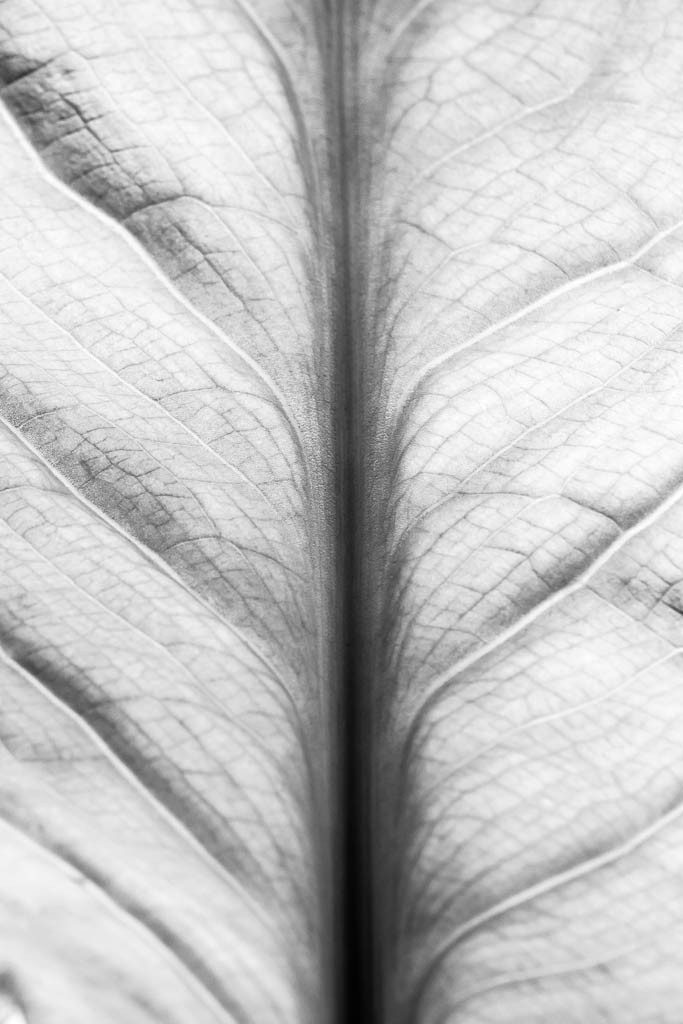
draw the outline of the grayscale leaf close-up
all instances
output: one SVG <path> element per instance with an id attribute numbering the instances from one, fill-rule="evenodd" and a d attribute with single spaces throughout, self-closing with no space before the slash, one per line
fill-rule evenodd
<path id="1" fill-rule="evenodd" d="M 679 1024 L 683 1018 L 683 2 L 671 0 L 0 0 L 0 1023 L 24 1024 Z"/>

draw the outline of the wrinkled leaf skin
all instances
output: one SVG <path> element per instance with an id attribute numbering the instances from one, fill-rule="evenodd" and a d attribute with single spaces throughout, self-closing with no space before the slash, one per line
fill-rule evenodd
<path id="1" fill-rule="evenodd" d="M 319 1021 L 329 1015 L 332 784 L 337 596 L 330 587 L 333 559 L 333 491 L 330 204 L 319 10 L 280 2 L 74 3 L 5 0 L 0 7 L 0 76 L 3 86 L 0 284 L 4 329 L 2 396 L 3 676 L 3 812 L 8 831 L 3 916 L 8 923 L 3 951 L 30 1021 Z M 26 890 L 11 881 L 13 861 L 27 857 L 26 878 Z M 38 928 L 36 887 L 41 886 L 41 914 L 54 924 Z"/>
<path id="2" fill-rule="evenodd" d="M 0 530 L 3 555 L 0 612 L 0 1019 L 12 1024 L 362 1021 L 379 1024 L 680 1024 L 683 897 L 682 725 L 683 425 L 683 9 L 677 0 L 328 0 L 0 0 Z"/>
<path id="3" fill-rule="evenodd" d="M 683 894 L 680 733 L 681 713 L 681 385 L 682 91 L 681 66 L 682 10 L 675 3 L 432 3 L 375 5 L 367 15 L 363 94 L 374 99 L 364 114 L 365 295 L 362 301 L 368 434 L 366 478 L 375 483 L 365 531 L 376 552 L 365 582 L 366 604 L 375 624 L 375 653 L 366 686 L 375 696 L 373 812 L 384 1019 L 393 1023 L 677 1022 L 683 1002 L 679 965 Z"/>

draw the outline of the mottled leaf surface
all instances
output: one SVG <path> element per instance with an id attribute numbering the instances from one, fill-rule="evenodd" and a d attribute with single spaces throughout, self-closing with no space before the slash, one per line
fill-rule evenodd
<path id="1" fill-rule="evenodd" d="M 330 357 L 324 212 L 318 185 L 325 145 L 315 17 L 304 3 L 6 1 L 0 5 L 0 254 L 2 614 L 0 961 L 10 1007 L 31 1022 L 296 1021 L 324 1018 L 326 849 L 330 800 L 325 732 L 330 727 L 329 454 Z"/>
<path id="2" fill-rule="evenodd" d="M 369 850 L 372 911 L 382 1021 L 398 1024 L 681 1024 L 683 917 L 683 6 L 673 0 L 0 0 L 0 674 L 0 1020 L 5 1024 L 322 1023 L 335 1012 L 330 961 L 342 959 L 332 907 L 342 851 L 356 850 L 345 876 L 367 873 L 357 851 Z M 339 816 L 339 733 L 350 723 L 364 735 L 343 739 L 357 804 Z M 357 845 L 341 836 L 341 823 L 363 833 Z"/>
<path id="3" fill-rule="evenodd" d="M 386 1020 L 430 1024 L 677 1022 L 683 1000 L 680 964 L 683 911 L 683 675 L 683 446 L 683 11 L 677 2 L 433 2 L 376 5 L 367 15 L 362 93 L 376 98 L 366 113 L 363 200 L 372 210 L 365 239 L 368 286 L 363 305 L 367 375 L 381 382 L 367 389 L 368 418 L 376 438 L 365 475 L 375 483 L 368 516 L 377 555 L 368 586 L 379 619 L 374 683 L 378 706 L 375 810 Z"/>

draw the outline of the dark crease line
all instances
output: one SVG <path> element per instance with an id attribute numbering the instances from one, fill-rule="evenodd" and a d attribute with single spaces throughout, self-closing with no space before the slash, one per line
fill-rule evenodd
<path id="1" fill-rule="evenodd" d="M 331 157 L 332 197 L 337 258 L 335 307 L 337 327 L 333 341 L 336 376 L 335 414 L 336 488 L 337 501 L 336 542 L 337 579 L 342 602 L 339 611 L 340 705 L 339 802 L 342 848 L 339 881 L 340 920 L 335 1017 L 337 1024 L 376 1024 L 379 1020 L 376 985 L 369 783 L 372 755 L 365 673 L 362 666 L 366 639 L 362 619 L 363 535 L 365 515 L 362 451 L 364 441 L 358 303 L 357 232 L 360 224 L 358 130 L 354 119 L 359 105 L 355 90 L 357 58 L 355 39 L 356 3 L 352 0 L 337 0 L 333 8 L 333 66 L 328 78 L 330 120 L 336 127 Z"/>
<path id="2" fill-rule="evenodd" d="M 191 666 L 182 661 L 171 646 L 167 647 L 158 639 L 135 622 L 132 616 L 128 618 L 112 606 L 108 606 L 99 595 L 86 589 L 78 580 L 67 573 L 57 562 L 53 561 L 25 536 L 20 533 L 4 520 L 0 520 L 0 530 L 4 529 L 18 538 L 22 544 L 30 548 L 38 559 L 65 581 L 68 586 L 74 588 L 87 602 L 96 606 L 105 614 L 120 622 L 124 627 L 161 652 L 163 658 L 176 665 L 185 678 L 185 684 L 206 701 L 206 705 L 197 704 L 210 715 L 236 723 L 234 719 L 228 719 L 227 706 L 221 703 L 209 684 L 205 684 L 194 672 Z M 267 745 L 248 725 L 236 722 L 237 729 L 252 741 L 254 746 L 265 754 L 269 751 Z M 1 489 L 0 495 L 4 494 L 7 489 Z"/>
<path id="3" fill-rule="evenodd" d="M 139 540 L 102 509 L 91 502 L 72 484 L 70 480 L 48 461 L 44 454 L 34 447 L 16 426 L 0 414 L 0 425 L 4 425 L 7 430 L 26 450 L 35 460 L 56 482 L 60 489 L 74 499 L 126 542 L 131 545 L 141 558 L 175 584 L 194 602 L 204 609 L 211 617 L 215 619 L 239 641 L 260 664 L 281 691 L 292 708 L 298 728 L 300 724 L 300 717 L 295 702 L 283 678 L 270 662 L 266 654 L 258 649 L 251 640 L 187 583 L 176 572 L 159 554 Z"/>
<path id="4" fill-rule="evenodd" d="M 152 806 L 161 817 L 204 861 L 212 870 L 217 872 L 223 880 L 247 902 L 257 916 L 265 922 L 260 906 L 254 898 L 228 870 L 222 863 L 195 835 L 173 809 L 157 797 L 138 777 L 119 754 L 90 723 L 85 720 L 71 705 L 33 671 L 27 667 L 0 643 L 0 658 L 22 675 L 84 733 L 101 751 L 116 773 L 147 802 Z"/>
<path id="5" fill-rule="evenodd" d="M 165 823 L 205 861 L 211 869 L 217 871 L 221 879 L 228 882 L 229 889 L 236 892 L 261 917 L 261 910 L 252 897 L 237 881 L 166 803 L 160 801 L 97 730 L 80 715 L 65 699 L 2 645 L 0 645 L 0 658 L 31 683 L 33 687 L 79 728 L 103 755 L 119 777 L 149 804 Z M 232 1008 L 225 1004 L 225 992 L 212 974 L 201 969 L 201 963 L 190 947 L 175 937 L 171 929 L 165 928 L 161 922 L 152 925 L 130 904 L 113 894 L 104 880 L 79 859 L 70 860 L 47 847 L 54 856 L 77 869 L 110 899 L 148 930 L 181 962 L 183 966 L 235 1019 L 244 1020 L 243 1014 L 235 1015 Z M 30 837 L 38 845 L 46 845 Z"/>
<path id="6" fill-rule="evenodd" d="M 127 926 L 142 934 L 147 943 L 160 948 L 157 952 L 172 963 L 174 969 L 188 987 L 195 989 L 199 987 L 201 1000 L 209 1003 L 211 1011 L 220 1019 L 227 1017 L 239 1024 L 250 1024 L 242 1011 L 230 1008 L 205 980 L 201 978 L 199 972 L 188 961 L 196 959 L 184 951 L 184 943 L 176 938 L 173 933 L 148 917 L 142 908 L 137 907 L 134 901 L 129 902 L 86 864 L 78 858 L 72 858 L 43 841 L 2 814 L 0 820 L 5 828 L 20 837 L 23 842 L 38 849 L 41 856 L 55 863 L 60 871 L 77 872 L 95 892 L 98 902 L 107 905 L 110 912 L 125 921 Z"/>

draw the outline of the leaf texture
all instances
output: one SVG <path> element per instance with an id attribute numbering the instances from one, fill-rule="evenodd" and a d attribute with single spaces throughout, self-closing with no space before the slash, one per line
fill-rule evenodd
<path id="1" fill-rule="evenodd" d="M 327 210 L 319 185 L 325 150 L 317 19 L 303 4 L 267 3 L 4 0 L 0 7 L 0 308 L 3 369 L 0 396 L 3 702 L 0 710 L 2 855 L 0 946 L 10 1011 L 33 1022 L 293 1021 L 325 1019 L 329 877 L 330 766 L 334 595 L 330 591 L 330 365 L 327 253 L 322 237 Z"/>
<path id="2" fill-rule="evenodd" d="M 368 421 L 377 438 L 364 473 L 375 485 L 369 499 L 368 530 L 378 552 L 365 587 L 378 624 L 374 668 L 376 711 L 374 806 L 386 1021 L 441 1023 L 677 1022 L 683 998 L 679 969 L 682 912 L 681 611 L 683 460 L 681 415 L 683 286 L 682 9 L 676 3 L 434 2 L 377 5 L 367 13 L 362 93 L 376 98 L 365 117 L 364 201 L 371 211 L 365 236 L 367 286 L 361 308 L 366 359 Z"/>
<path id="3" fill-rule="evenodd" d="M 0 1023 L 320 1022 L 342 1015 L 333 993 L 341 880 L 352 881 L 356 921 L 374 931 L 358 955 L 371 955 L 376 1007 L 347 1002 L 364 1024 L 678 1024 L 683 997 L 678 954 L 682 940 L 683 563 L 683 7 L 666 0 L 0 0 L 0 528 L 3 557 L 0 611 Z"/>

